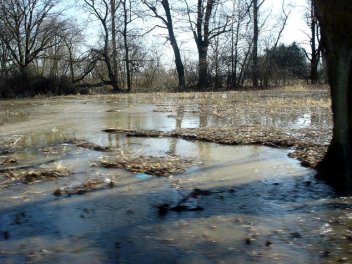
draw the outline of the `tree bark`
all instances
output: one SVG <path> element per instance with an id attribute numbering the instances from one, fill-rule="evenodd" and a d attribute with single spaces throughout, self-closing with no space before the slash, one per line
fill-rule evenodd
<path id="1" fill-rule="evenodd" d="M 110 2 L 111 12 L 111 32 L 112 52 L 112 64 L 111 66 L 110 62 L 109 58 L 106 58 L 106 61 L 109 61 L 107 64 L 109 73 L 109 77 L 112 83 L 113 88 L 114 92 L 118 92 L 119 88 L 118 86 L 117 69 L 118 65 L 117 64 L 117 53 L 116 32 L 116 4 L 115 0 L 111 0 Z M 105 33 L 108 35 L 108 32 Z M 106 54 L 108 54 L 107 52 L 106 50 Z M 107 42 L 108 44 L 108 39 Z"/>
<path id="2" fill-rule="evenodd" d="M 330 182 L 336 185 L 347 187 L 351 192 L 352 188 L 352 33 L 352 21 L 351 17 L 352 13 L 352 6 L 349 1 L 341 0 L 336 0 L 332 1 L 326 0 L 315 0 L 315 4 L 322 31 L 322 38 L 326 51 L 329 81 L 331 87 L 331 91 L 333 118 L 333 137 L 327 153 L 324 159 L 318 166 L 321 175 Z"/>
<path id="3" fill-rule="evenodd" d="M 252 59 L 252 83 L 253 87 L 257 88 L 258 86 L 258 40 L 259 36 L 258 17 L 258 0 L 253 0 L 253 40 Z"/>
<path id="4" fill-rule="evenodd" d="M 131 82 L 131 77 L 130 64 L 129 55 L 128 36 L 128 23 L 129 25 L 128 16 L 128 10 L 126 6 L 127 2 L 127 0 L 126 0 L 122 2 L 123 6 L 124 16 L 124 21 L 123 36 L 124 40 L 125 58 L 126 77 L 127 81 L 127 91 L 130 92 L 131 92 L 132 83 Z"/>
<path id="5" fill-rule="evenodd" d="M 320 51 L 318 47 L 318 50 L 316 46 L 317 34 L 318 34 L 317 21 L 314 5 L 312 0 L 310 13 L 311 11 L 310 17 L 311 23 L 310 28 L 311 26 L 311 58 L 310 63 L 311 61 L 310 70 L 310 74 L 311 84 L 316 84 L 318 80 L 318 67 L 320 55 Z"/>
<path id="6" fill-rule="evenodd" d="M 173 24 L 168 0 L 162 0 L 161 2 L 164 9 L 167 20 L 167 24 L 166 24 L 168 31 L 169 36 L 171 45 L 172 46 L 175 58 L 176 69 L 178 74 L 178 85 L 181 89 L 185 87 L 185 81 L 184 66 L 182 62 L 180 51 L 177 43 L 173 28 Z"/>
<path id="7" fill-rule="evenodd" d="M 199 78 L 199 82 L 198 84 L 199 88 L 205 88 L 209 86 L 208 70 L 208 66 L 207 57 L 208 47 L 206 46 L 200 45 L 199 49 L 198 47 L 199 63 L 198 67 L 199 72 L 198 74 Z"/>

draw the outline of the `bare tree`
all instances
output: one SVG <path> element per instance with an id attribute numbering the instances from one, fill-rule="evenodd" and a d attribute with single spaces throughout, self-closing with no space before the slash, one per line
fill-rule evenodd
<path id="1" fill-rule="evenodd" d="M 259 1 L 257 0 L 252 0 L 253 18 L 253 36 L 252 57 L 252 84 L 255 88 L 259 86 L 259 82 L 258 81 L 259 77 L 258 60 L 258 52 L 259 32 L 259 20 L 260 8 L 266 0 Z"/>
<path id="2" fill-rule="evenodd" d="M 116 40 L 115 33 L 113 37 L 112 34 L 116 29 L 111 26 L 111 30 L 109 27 L 109 15 L 113 18 L 115 17 L 114 13 L 116 9 L 116 4 L 114 0 L 111 0 L 110 3 L 106 0 L 83 0 L 88 7 L 90 12 L 94 16 L 99 20 L 103 30 L 102 34 L 103 36 L 103 49 L 94 49 L 95 52 L 101 55 L 103 60 L 105 63 L 108 73 L 109 80 L 109 84 L 112 85 L 114 91 L 117 92 L 120 90 L 118 83 L 118 76 L 116 72 L 117 65 L 114 61 L 116 57 L 115 53 L 118 48 L 112 47 L 113 53 L 110 57 L 109 40 L 110 36 L 112 36 L 113 44 Z M 111 5 L 113 11 L 111 13 Z"/>
<path id="3" fill-rule="evenodd" d="M 212 18 L 215 19 L 212 15 L 212 13 L 219 2 L 215 0 L 197 0 L 197 5 L 194 11 L 187 2 L 189 0 L 184 0 L 186 5 L 188 20 L 197 47 L 198 53 L 198 72 L 199 76 L 198 85 L 201 88 L 209 86 L 208 68 L 208 64 L 207 59 L 209 44 L 215 37 L 228 31 L 230 22 L 230 16 L 223 16 L 224 19 L 220 26 L 216 26 L 215 28 L 210 28 L 210 21 Z M 191 17 L 195 13 L 195 18 Z"/>
<path id="4" fill-rule="evenodd" d="M 264 57 L 264 59 L 261 72 L 261 84 L 264 88 L 269 86 L 269 76 L 270 71 L 273 71 L 272 67 L 274 66 L 272 62 L 272 58 L 268 55 L 271 53 L 267 51 L 275 51 L 277 48 L 285 28 L 287 24 L 287 22 L 292 10 L 292 7 L 290 3 L 286 6 L 285 0 L 283 0 L 281 7 L 281 14 L 278 19 L 277 25 L 273 26 L 275 27 L 270 31 L 273 32 L 276 30 L 274 28 L 277 27 L 279 28 L 278 31 L 276 38 L 273 37 L 274 33 L 268 38 L 267 43 L 265 49 L 267 54 Z"/>
<path id="5" fill-rule="evenodd" d="M 43 51 L 57 45 L 59 41 L 61 41 L 59 37 L 64 29 L 63 27 L 63 22 L 59 20 L 59 14 L 54 12 L 53 11 L 56 1 L 52 0 L 24 0 L 22 1 L 16 0 L 10 1 L 0 1 L 0 38 L 2 43 L 6 46 L 13 62 L 19 69 L 22 73 L 26 71 L 29 65 L 40 56 Z"/>
<path id="6" fill-rule="evenodd" d="M 319 77 L 318 74 L 318 67 L 320 60 L 321 56 L 322 46 L 320 35 L 320 28 L 318 20 L 316 14 L 315 7 L 313 1 L 314 0 L 308 0 L 308 4 L 309 6 L 307 9 L 306 18 L 306 22 L 310 29 L 310 31 L 308 35 L 310 40 L 310 51 L 305 51 L 306 56 L 307 58 L 310 62 L 310 76 L 311 84 L 313 84 L 317 83 Z"/>
<path id="7" fill-rule="evenodd" d="M 178 86 L 181 87 L 185 87 L 185 78 L 184 67 L 175 34 L 174 29 L 173 21 L 171 12 L 171 8 L 168 0 L 159 0 L 154 2 L 154 4 L 153 4 L 149 1 L 147 1 L 143 0 L 143 2 L 153 13 L 156 18 L 160 19 L 168 31 L 169 40 L 173 50 L 175 58 L 175 63 L 178 76 Z M 163 8 L 164 12 L 164 15 L 162 15 L 158 12 L 157 7 L 160 3 Z"/>
<path id="8" fill-rule="evenodd" d="M 239 69 L 240 61 L 240 49 L 239 51 L 240 42 L 246 38 L 244 36 L 247 32 L 249 22 L 247 16 L 250 11 L 250 4 L 247 3 L 247 0 L 239 0 L 237 1 L 233 1 L 231 20 L 230 37 L 230 44 L 231 42 L 230 51 L 230 67 L 228 79 L 228 85 L 232 88 L 237 88 L 240 84 L 240 79 L 238 75 L 241 69 Z M 249 53 L 250 49 L 246 52 Z M 245 31 L 243 34 L 243 28 Z"/>
<path id="9" fill-rule="evenodd" d="M 127 87 L 127 91 L 130 92 L 132 88 L 132 79 L 131 64 L 130 53 L 129 32 L 129 26 L 137 17 L 132 18 L 132 5 L 135 4 L 134 1 L 130 0 L 121 0 L 122 8 L 122 29 L 121 31 L 123 39 L 124 54 L 125 66 L 126 73 Z"/>

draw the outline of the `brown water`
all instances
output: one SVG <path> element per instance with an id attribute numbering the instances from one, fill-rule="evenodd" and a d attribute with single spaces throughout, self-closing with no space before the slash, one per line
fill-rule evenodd
<path id="1" fill-rule="evenodd" d="M 204 142 L 182 140 L 174 138 L 130 138 L 101 132 L 102 128 L 113 127 L 169 130 L 180 127 L 227 126 L 226 120 L 212 116 L 205 116 L 196 111 L 185 112 L 181 109 L 176 113 L 154 111 L 161 108 L 155 102 L 124 97 L 118 101 L 99 102 L 94 100 L 60 99 L 1 101 L 0 109 L 4 113 L 8 110 L 6 122 L 0 126 L 0 142 L 10 142 L 16 146 L 16 153 L 0 155 L 0 161 L 9 156 L 16 158 L 21 165 L 36 164 L 43 167 L 64 166 L 75 172 L 72 176 L 58 180 L 27 185 L 19 183 L 0 188 L 0 263 L 330 263 L 352 261 L 352 221 L 351 198 L 338 196 L 330 187 L 314 178 L 315 171 L 301 166 L 297 161 L 286 157 L 290 150 L 256 146 L 228 146 Z M 191 168 L 185 173 L 168 177 L 157 177 L 133 174 L 121 169 L 101 169 L 90 165 L 101 156 L 125 152 L 159 156 L 173 154 L 202 161 L 200 166 Z M 75 185 L 87 180 L 96 178 L 115 181 L 115 188 L 93 192 L 85 195 L 57 198 L 51 194 L 57 188 Z M 161 215 L 155 205 L 167 203 L 173 206 L 193 191 L 194 187 L 210 191 L 210 195 L 203 195 L 186 201 L 188 208 L 201 207 L 203 211 L 171 211 Z M 62 139 L 84 139 L 101 145 L 113 147 L 112 153 L 102 153 L 62 143 Z M 309 113 L 292 121 L 276 120 L 281 123 L 291 122 L 292 126 L 303 127 L 310 121 Z M 176 105 L 174 100 L 163 102 L 163 107 Z"/>

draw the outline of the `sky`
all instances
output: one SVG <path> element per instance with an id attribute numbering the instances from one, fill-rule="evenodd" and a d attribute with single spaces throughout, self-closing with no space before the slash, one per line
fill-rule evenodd
<path id="1" fill-rule="evenodd" d="M 288 19 L 287 24 L 280 40 L 281 43 L 290 44 L 295 41 L 302 46 L 306 48 L 309 43 L 309 40 L 306 33 L 310 31 L 309 30 L 305 22 L 304 15 L 307 4 L 307 0 L 266 0 L 265 1 L 262 7 L 265 14 L 270 14 L 274 18 L 280 15 L 281 10 L 283 1 L 286 6 L 290 4 L 292 6 L 290 15 Z M 183 44 L 179 43 L 184 53 L 188 53 L 186 56 L 196 55 L 196 50 L 192 34 L 187 37 L 179 37 L 184 38 L 184 40 L 180 39 L 179 42 L 189 42 Z M 94 43 L 93 39 L 97 41 L 97 35 L 93 37 L 99 30 L 98 28 L 90 27 L 84 31 L 88 41 Z M 162 48 L 168 54 L 172 54 L 171 46 L 167 44 Z M 158 36 L 153 40 L 148 41 L 150 42 L 154 41 L 161 42 L 165 43 L 165 38 L 161 38 Z M 274 33 L 270 32 L 272 26 L 268 26 L 267 30 L 269 35 L 271 33 L 277 35 L 277 29 Z M 75 7 L 72 12 L 77 19 L 77 11 L 78 11 Z M 81 9 L 78 19 L 85 17 L 86 19 L 88 18 L 81 13 Z M 66 0 L 65 3 L 68 3 L 74 0 Z M 156 32 L 152 35 L 157 35 L 160 33 Z M 172 0 L 169 1 L 172 3 Z"/>
<path id="2" fill-rule="evenodd" d="M 288 20 L 287 25 L 283 33 L 282 42 L 289 44 L 295 41 L 302 45 L 307 45 L 309 40 L 306 34 L 309 32 L 304 17 L 305 9 L 307 5 L 307 0 L 266 0 L 266 7 L 268 8 L 272 7 L 274 13 L 280 12 L 281 10 L 282 1 L 285 1 L 285 5 L 290 3 L 293 7 Z"/>

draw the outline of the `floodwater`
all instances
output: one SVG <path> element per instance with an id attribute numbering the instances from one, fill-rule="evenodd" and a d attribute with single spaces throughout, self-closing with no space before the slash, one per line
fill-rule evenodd
<path id="1" fill-rule="evenodd" d="M 103 133 L 102 129 L 111 127 L 166 130 L 205 126 L 227 126 L 226 122 L 213 116 L 205 116 L 196 111 L 179 110 L 175 113 L 158 110 L 175 102 L 166 100 L 162 106 L 152 101 L 133 99 L 126 97 L 122 100 L 102 102 L 72 98 L 20 100 L 1 101 L 0 109 L 8 117 L 0 127 L 0 142 L 15 145 L 16 152 L 0 155 L 0 162 L 9 157 L 16 159 L 19 165 L 34 165 L 40 167 L 62 166 L 70 169 L 74 174 L 58 180 L 28 184 L 17 183 L 0 187 L 0 263 L 198 263 L 347 263 L 352 261 L 352 200 L 348 197 L 342 197 L 324 183 L 315 179 L 315 171 L 301 166 L 299 162 L 288 157 L 290 150 L 256 146 L 229 146 L 206 142 L 190 141 L 174 138 L 139 138 Z M 164 177 L 130 173 L 122 169 L 106 169 L 90 166 L 102 156 L 114 156 L 114 153 L 161 156 L 172 154 L 201 161 L 200 165 L 189 168 L 185 173 Z M 115 182 L 115 187 L 80 195 L 64 196 L 57 197 L 52 194 L 55 189 L 79 184 L 89 179 L 101 179 Z M 64 143 L 64 139 L 83 139 L 100 145 L 112 147 L 113 151 L 104 153 Z M 282 120 L 277 122 L 291 122 L 292 127 L 305 127 L 311 121 L 309 113 L 288 121 Z M 182 200 L 189 211 L 160 211 L 160 205 L 176 206 Z M 198 196 L 187 199 L 195 188 L 208 191 Z M 1 164 L 1 170 L 9 165 Z"/>

